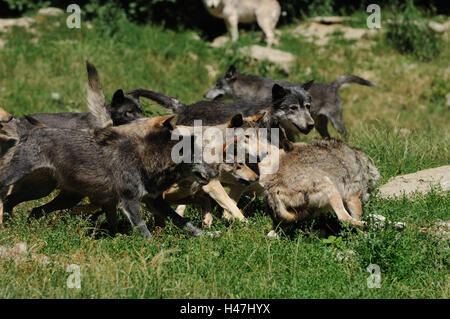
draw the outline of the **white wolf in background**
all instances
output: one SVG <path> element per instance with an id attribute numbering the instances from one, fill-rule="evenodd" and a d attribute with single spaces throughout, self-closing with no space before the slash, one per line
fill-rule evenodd
<path id="1" fill-rule="evenodd" d="M 238 23 L 251 23 L 256 21 L 265 34 L 268 47 L 275 43 L 275 27 L 278 21 L 280 15 L 281 9 L 280 5 L 277 0 L 202 0 L 207 10 L 214 16 L 225 20 L 228 29 L 231 34 L 232 41 L 236 41 L 238 38 Z"/>

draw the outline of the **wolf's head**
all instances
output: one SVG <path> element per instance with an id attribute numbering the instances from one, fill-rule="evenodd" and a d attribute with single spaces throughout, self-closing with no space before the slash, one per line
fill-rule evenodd
<path id="1" fill-rule="evenodd" d="M 143 117 L 143 110 L 141 105 L 139 99 L 131 96 L 126 96 L 120 88 L 114 94 L 111 102 L 108 108 L 112 118 L 114 126 L 121 125 L 129 123 L 135 120 Z"/>
<path id="2" fill-rule="evenodd" d="M 218 7 L 221 4 L 222 0 L 203 0 L 204 5 L 208 8 L 214 9 Z"/>
<path id="3" fill-rule="evenodd" d="M 215 101 L 219 101 L 227 99 L 233 99 L 233 82 L 235 82 L 239 74 L 239 70 L 234 66 L 230 66 L 228 70 L 225 75 L 217 79 L 215 87 L 208 91 L 204 96 L 205 98 L 210 99 Z"/>
<path id="4" fill-rule="evenodd" d="M 280 125 L 283 128 L 287 131 L 289 135 L 296 135 L 300 132 L 304 134 L 308 134 L 314 126 L 314 121 L 311 116 L 310 111 L 311 103 L 312 99 L 310 94 L 307 90 L 311 87 L 314 81 L 310 81 L 301 88 L 294 87 L 292 88 L 284 88 L 276 83 L 272 88 L 272 120 L 276 120 Z"/>

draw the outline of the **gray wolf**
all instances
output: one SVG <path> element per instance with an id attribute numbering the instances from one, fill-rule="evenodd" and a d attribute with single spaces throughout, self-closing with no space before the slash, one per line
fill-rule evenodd
<path id="1" fill-rule="evenodd" d="M 356 83 L 367 86 L 374 86 L 373 83 L 357 76 L 347 74 L 339 77 L 330 84 L 322 83 L 313 83 L 309 90 L 308 90 L 312 97 L 311 114 L 315 122 L 315 127 L 323 138 L 330 137 L 327 127 L 329 120 L 340 134 L 346 134 L 345 126 L 343 118 L 343 107 L 341 99 L 338 93 L 338 89 L 343 85 L 347 83 Z M 205 98 L 218 101 L 226 99 L 241 100 L 265 99 L 269 97 L 274 84 L 278 84 L 287 88 L 300 87 L 304 87 L 306 83 L 294 83 L 283 81 L 274 80 L 254 75 L 241 74 L 239 70 L 235 67 L 231 65 L 225 75 L 217 79 L 215 87 L 208 91 L 204 96 Z"/>
<path id="2" fill-rule="evenodd" d="M 275 28 L 279 18 L 281 10 L 279 3 L 275 0 L 203 0 L 204 5 L 210 14 L 218 18 L 224 19 L 231 36 L 233 42 L 238 39 L 238 23 L 252 23 L 256 21 L 265 34 L 268 47 L 275 43 Z"/>
<path id="3" fill-rule="evenodd" d="M 92 104 L 105 105 L 107 113 L 106 114 L 111 118 L 113 125 L 120 125 L 125 124 L 142 117 L 142 107 L 138 99 L 134 97 L 125 95 L 121 89 L 117 90 L 114 94 L 111 103 L 107 105 L 103 92 L 99 76 L 95 66 L 86 61 L 86 65 L 88 76 L 88 103 Z M 28 122 L 30 118 L 34 119 L 48 127 L 67 129 L 84 130 L 99 128 L 97 121 L 96 115 L 91 112 L 86 113 L 72 113 L 34 114 L 27 118 L 17 118 L 9 117 L 9 123 L 4 123 L 2 130 L 7 130 L 10 137 L 15 130 L 17 139 L 34 126 Z M 39 171 L 28 175 L 14 185 L 9 195 L 4 199 L 4 212 L 12 213 L 14 207 L 22 202 L 39 199 L 48 195 L 56 188 L 56 182 L 54 178 L 43 171 Z M 35 217 L 39 217 L 43 211 L 52 211 L 66 204 L 69 200 L 64 192 L 61 192 L 54 200 L 42 206 L 34 208 L 30 216 Z M 3 143 L 3 148 L 12 146 L 12 139 L 8 138 L 9 144 Z M 0 114 L 1 117 L 7 118 L 7 112 L 3 110 Z"/>
<path id="4" fill-rule="evenodd" d="M 54 177 L 59 189 L 70 195 L 71 201 L 66 203 L 69 207 L 75 206 L 83 197 L 88 197 L 91 203 L 104 208 L 109 221 L 114 222 L 116 205 L 118 205 L 134 227 L 147 238 L 152 237 L 140 214 L 140 201 L 157 208 L 156 213 L 171 217 L 175 224 L 196 236 L 203 233 L 187 220 L 177 215 L 161 197 L 162 192 L 175 183 L 187 179 L 205 184 L 212 178 L 217 177 L 217 172 L 204 163 L 175 163 L 171 157 L 171 151 L 176 142 L 171 139 L 171 134 L 175 127 L 176 115 L 149 119 L 139 119 L 132 123 L 119 126 L 107 126 L 93 132 L 76 130 L 52 128 L 39 125 L 25 133 L 14 147 L 10 148 L 4 156 L 0 168 L 0 200 L 4 200 L 10 186 L 28 175 L 38 171 L 44 171 Z M 191 136 L 191 145 L 195 147 L 195 140 Z"/>
<path id="5" fill-rule="evenodd" d="M 302 87 L 297 87 L 285 88 L 277 84 L 271 86 L 269 97 L 264 100 L 236 100 L 230 103 L 211 101 L 201 101 L 188 105 L 185 104 L 176 99 L 154 91 L 143 89 L 135 89 L 126 93 L 136 97 L 142 96 L 153 100 L 165 107 L 170 109 L 178 115 L 180 125 L 184 125 L 193 126 L 195 120 L 202 120 L 202 125 L 217 125 L 225 123 L 235 115 L 239 113 L 246 117 L 253 116 L 262 112 L 266 113 L 262 120 L 258 122 L 263 128 L 279 128 L 286 134 L 280 134 L 280 139 L 286 138 L 290 140 L 294 140 L 294 136 L 300 133 L 308 134 L 314 126 L 314 121 L 311 116 L 309 110 L 311 106 L 311 96 L 308 90 L 314 81 L 310 81 Z"/>

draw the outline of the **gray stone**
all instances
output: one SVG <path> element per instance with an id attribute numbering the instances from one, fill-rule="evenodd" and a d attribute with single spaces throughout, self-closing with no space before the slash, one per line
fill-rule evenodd
<path id="1" fill-rule="evenodd" d="M 38 15 L 47 16 L 60 16 L 64 15 L 64 11 L 62 9 L 54 7 L 49 7 L 45 8 L 41 8 L 38 12 Z"/>
<path id="2" fill-rule="evenodd" d="M 294 54 L 276 49 L 255 45 L 249 46 L 240 49 L 241 54 L 248 56 L 258 61 L 266 60 L 272 63 L 281 67 L 289 74 L 291 68 L 295 62 L 296 58 Z"/>
<path id="3" fill-rule="evenodd" d="M 389 182 L 379 188 L 380 194 L 382 198 L 399 197 L 404 194 L 407 196 L 411 195 L 415 192 L 426 193 L 430 191 L 432 186 L 440 185 L 440 186 L 444 192 L 450 190 L 450 165 L 419 171 L 415 173 L 397 176 L 388 181 Z"/>

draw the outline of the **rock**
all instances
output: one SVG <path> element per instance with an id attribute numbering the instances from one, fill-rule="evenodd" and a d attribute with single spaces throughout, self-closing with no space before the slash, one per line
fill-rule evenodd
<path id="1" fill-rule="evenodd" d="M 443 191 L 450 191 L 450 165 L 439 167 L 420 171 L 415 173 L 398 176 L 393 178 L 379 189 L 381 197 L 385 198 L 402 196 L 404 193 L 407 197 L 415 192 L 426 193 L 431 190 L 431 186 L 440 185 Z"/>
<path id="2" fill-rule="evenodd" d="M 224 47 L 230 40 L 231 39 L 227 36 L 220 36 L 216 38 L 215 38 L 210 45 L 211 47 L 216 48 Z"/>
<path id="3" fill-rule="evenodd" d="M 15 26 L 22 27 L 23 27 L 28 30 L 29 30 L 32 24 L 35 23 L 35 19 L 30 17 L 21 17 L 23 18 L 11 19 L 0 19 L 0 32 L 5 32 L 9 31 L 9 29 Z"/>
<path id="4" fill-rule="evenodd" d="M 209 77 L 215 79 L 219 73 L 219 70 L 213 66 L 208 64 L 206 66 L 205 64 L 205 69 L 207 70 Z"/>
<path id="5" fill-rule="evenodd" d="M 291 53 L 272 48 L 264 47 L 257 45 L 250 46 L 244 47 L 240 49 L 241 54 L 243 54 L 252 58 L 259 61 L 267 60 L 272 63 L 278 65 L 284 69 L 288 74 L 296 59 L 295 55 L 291 54 Z"/>
<path id="6" fill-rule="evenodd" d="M 311 39 L 311 41 L 318 45 L 324 45 L 328 43 L 328 40 L 332 38 L 334 32 L 338 31 L 342 32 L 345 39 L 354 40 L 358 40 L 362 38 L 367 39 L 371 39 L 375 37 L 377 30 L 373 30 L 361 28 L 353 28 L 346 26 L 338 24 L 323 24 L 314 21 L 310 23 L 305 23 L 298 25 L 295 29 L 291 30 L 291 34 L 304 36 Z"/>
<path id="7" fill-rule="evenodd" d="M 197 61 L 198 59 L 198 55 L 192 52 L 189 52 L 189 56 L 193 61 Z"/>
<path id="8" fill-rule="evenodd" d="M 450 91 L 448 94 L 447 92 L 446 99 L 446 105 L 449 109 L 450 107 Z"/>
<path id="9" fill-rule="evenodd" d="M 429 21 L 428 24 L 428 26 L 429 28 L 437 33 L 443 33 L 447 30 L 448 26 L 447 24 L 441 24 L 433 21 Z"/>
<path id="10" fill-rule="evenodd" d="M 22 243 L 17 243 L 14 247 L 0 246 L 0 258 L 18 260 L 18 261 L 22 261 L 26 259 L 27 257 L 27 248 L 25 243 L 21 242 Z"/>
<path id="11" fill-rule="evenodd" d="M 351 17 L 343 16 L 317 16 L 309 20 L 319 23 L 326 24 L 340 24 L 344 22 L 354 21 L 355 19 Z"/>
<path id="12" fill-rule="evenodd" d="M 0 258 L 9 259 L 16 261 L 25 261 L 29 259 L 33 260 L 45 265 L 51 262 L 50 258 L 44 255 L 32 253 L 32 251 L 27 249 L 27 244 L 23 242 L 19 242 L 14 245 L 14 247 L 0 246 Z"/>
<path id="13" fill-rule="evenodd" d="M 60 16 L 64 15 L 64 11 L 62 9 L 54 7 L 46 7 L 48 8 L 43 8 L 39 9 L 38 14 L 38 15 L 47 16 Z"/>
<path id="14" fill-rule="evenodd" d="M 7 42 L 6 40 L 0 39 L 0 50 L 3 49 Z"/>

